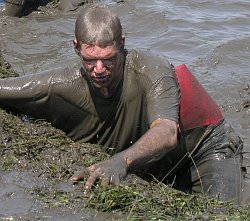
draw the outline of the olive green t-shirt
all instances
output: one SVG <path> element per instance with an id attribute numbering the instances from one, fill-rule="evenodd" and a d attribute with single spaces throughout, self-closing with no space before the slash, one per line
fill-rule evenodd
<path id="1" fill-rule="evenodd" d="M 105 98 L 96 93 L 83 68 L 78 69 L 72 68 L 62 68 L 31 75 L 26 75 L 18 78 L 0 79 L 0 105 L 39 118 L 44 118 L 51 122 L 53 126 L 62 130 L 70 137 L 74 140 L 80 140 L 113 148 L 118 152 L 129 147 L 135 142 L 149 129 L 150 125 L 155 119 L 164 118 L 178 122 L 179 118 L 179 90 L 174 71 L 170 64 L 165 59 L 133 50 L 127 54 L 125 67 L 124 78 L 115 91 L 110 97 Z"/>

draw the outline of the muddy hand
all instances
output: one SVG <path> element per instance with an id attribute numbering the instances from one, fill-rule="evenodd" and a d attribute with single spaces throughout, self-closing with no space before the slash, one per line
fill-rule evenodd
<path id="1" fill-rule="evenodd" d="M 78 171 L 75 173 L 74 174 L 74 175 L 70 177 L 70 180 L 74 182 L 72 183 L 78 183 L 76 182 L 82 181 L 87 178 L 88 178 L 90 174 L 88 169 L 86 168 L 82 169 L 84 170 Z"/>
<path id="2" fill-rule="evenodd" d="M 85 186 L 85 190 L 90 190 L 95 183 L 99 180 L 101 180 L 101 185 L 104 186 L 111 184 L 115 185 L 119 185 L 121 181 L 121 180 L 125 178 L 127 174 L 127 166 L 126 162 L 122 158 L 117 155 L 115 155 L 110 159 L 93 165 L 88 168 L 89 176 L 86 182 Z M 71 180 L 76 181 L 82 180 L 82 179 L 86 178 L 86 173 L 80 172 L 77 176 L 77 174 L 72 176 Z"/>

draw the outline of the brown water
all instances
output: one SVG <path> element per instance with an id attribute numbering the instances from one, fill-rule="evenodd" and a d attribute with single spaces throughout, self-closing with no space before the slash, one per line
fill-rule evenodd
<path id="1" fill-rule="evenodd" d="M 246 153 L 244 163 L 246 167 L 250 165 L 250 72 L 250 0 L 229 0 L 225 1 L 209 0 L 192 0 L 188 1 L 182 0 L 130 0 L 118 4 L 117 1 L 106 0 L 101 2 L 116 11 L 119 15 L 123 24 L 124 32 L 126 39 L 127 48 L 141 48 L 153 50 L 164 56 L 175 65 L 185 63 L 192 71 L 220 106 L 227 121 L 231 123 L 236 131 L 242 138 L 245 144 L 244 149 Z M 1 16 L 0 21 L 1 49 L 5 57 L 20 74 L 32 73 L 57 67 L 73 64 L 77 58 L 72 47 L 72 41 L 74 37 L 74 24 L 78 11 L 64 14 L 50 12 L 45 14 L 36 12 L 20 19 Z M 0 174 L 0 215 L 23 215 L 32 214 L 33 210 L 39 206 L 29 200 L 25 193 L 25 189 L 29 188 L 29 184 L 33 178 L 28 176 L 23 180 L 23 174 Z M 250 202 L 250 166 L 245 180 L 244 198 L 243 203 Z M 48 220 L 70 220 L 59 218 L 54 210 L 52 215 L 47 211 Z M 5 197 L 8 192 L 15 192 L 15 197 Z M 79 213 L 74 220 L 81 220 Z M 87 219 L 85 214 L 84 220 L 91 220 L 91 218 Z M 20 185 L 16 186 L 16 180 Z"/>

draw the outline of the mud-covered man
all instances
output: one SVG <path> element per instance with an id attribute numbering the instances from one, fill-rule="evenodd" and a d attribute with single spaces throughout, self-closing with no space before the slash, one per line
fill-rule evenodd
<path id="1" fill-rule="evenodd" d="M 119 18 L 108 9 L 100 7 L 92 7 L 82 11 L 76 21 L 75 30 L 74 48 L 81 61 L 81 68 L 61 68 L 37 74 L 0 80 L 0 106 L 37 117 L 47 119 L 57 128 L 62 130 L 73 139 L 102 145 L 114 149 L 114 154 L 110 159 L 93 165 L 86 169 L 90 172 L 87 177 L 85 172 L 79 172 L 72 176 L 71 180 L 75 182 L 86 178 L 85 189 L 91 189 L 97 180 L 101 180 L 101 184 L 105 185 L 112 184 L 117 185 L 131 172 L 139 174 L 150 174 L 167 183 L 171 183 L 175 187 L 181 190 L 206 193 L 212 196 L 218 196 L 221 200 L 232 199 L 236 202 L 240 201 L 242 176 L 241 170 L 242 150 L 242 141 L 224 120 L 218 107 L 184 65 L 179 66 L 175 69 L 167 60 L 151 54 L 133 50 L 128 52 L 124 47 L 125 43 Z"/>

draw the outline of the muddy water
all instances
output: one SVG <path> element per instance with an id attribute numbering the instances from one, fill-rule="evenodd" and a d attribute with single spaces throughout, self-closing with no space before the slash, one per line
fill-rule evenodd
<path id="1" fill-rule="evenodd" d="M 120 4 L 110 0 L 102 2 L 120 15 L 123 25 L 127 48 L 141 48 L 153 50 L 164 56 L 175 65 L 183 63 L 187 64 L 196 76 L 220 106 L 226 119 L 232 124 L 235 129 L 241 136 L 245 143 L 244 150 L 246 152 L 244 162 L 246 166 L 250 166 L 250 62 L 250 5 L 249 0 L 235 0 L 219 1 L 198 0 L 194 1 L 174 0 L 165 1 L 161 0 L 130 0 Z M 0 17 L 0 40 L 1 49 L 6 60 L 12 64 L 16 71 L 20 74 L 32 73 L 57 67 L 74 64 L 77 58 L 72 47 L 74 24 L 78 11 L 65 14 L 61 14 L 52 10 L 45 13 L 41 10 L 22 18 Z M 0 214 L 27 214 L 32 213 L 34 205 L 25 195 L 25 189 L 29 182 L 24 180 L 18 187 L 13 184 L 13 180 L 20 179 L 20 175 L 8 174 L 8 176 L 1 175 L 0 195 L 1 199 L 9 192 L 15 192 L 17 196 L 0 204 Z M 246 176 L 243 202 L 250 202 L 250 167 Z M 77 216 L 75 220 L 81 219 Z"/>

